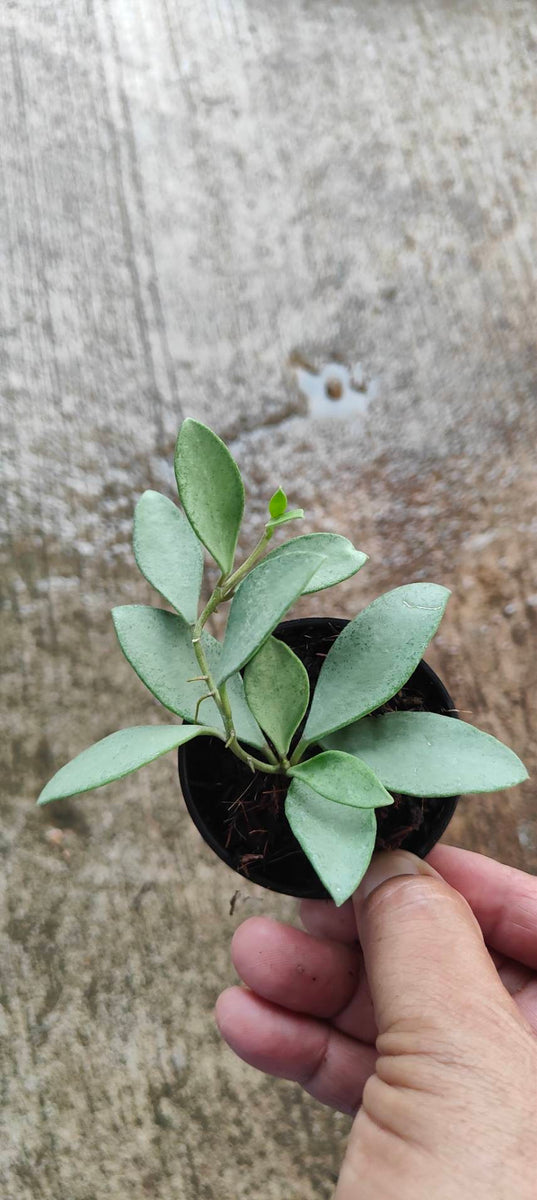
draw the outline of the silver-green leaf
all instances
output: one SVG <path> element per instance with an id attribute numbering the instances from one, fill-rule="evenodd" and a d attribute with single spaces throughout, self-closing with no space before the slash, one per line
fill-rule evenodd
<path id="1" fill-rule="evenodd" d="M 244 487 L 238 467 L 223 441 L 202 423 L 189 418 L 182 423 L 177 441 L 175 455 L 175 470 L 179 494 L 188 519 L 199 539 L 206 547 L 225 575 L 231 571 L 244 507 Z"/>
<path id="2" fill-rule="evenodd" d="M 113 733 L 83 751 L 58 771 L 43 789 L 37 801 L 39 805 L 98 788 L 123 777 L 133 772 L 171 750 L 199 735 L 222 736 L 218 731 L 199 725 L 167 726 L 144 726 L 127 728 Z"/>
<path id="3" fill-rule="evenodd" d="M 263 561 L 249 573 L 240 584 L 231 603 L 223 645 L 223 650 L 216 678 L 217 686 L 243 666 L 263 644 L 289 608 L 300 595 L 319 564 L 319 555 L 298 553 L 284 560 Z"/>
<path id="4" fill-rule="evenodd" d="M 318 680 L 304 733 L 304 741 L 309 744 L 357 720 L 392 698 L 407 681 L 419 663 L 424 651 L 438 628 L 450 593 L 445 587 L 430 583 L 415 583 L 397 588 L 377 598 L 342 630 L 326 657 Z"/>
<path id="5" fill-rule="evenodd" d="M 393 791 L 411 795 L 438 797 L 469 793 L 490 792 L 517 785 L 529 777 L 524 765 L 513 751 L 492 736 L 462 721 L 434 713 L 395 712 L 380 716 L 368 717 L 322 739 L 325 745 L 357 756 L 368 764 L 386 787 Z"/>
<path id="6" fill-rule="evenodd" d="M 265 561 L 273 560 L 300 551 L 314 552 L 324 555 L 324 560 L 304 590 L 304 594 L 316 592 L 332 586 L 354 575 L 368 560 L 368 556 L 355 548 L 347 538 L 337 534 L 320 532 L 300 535 L 273 549 L 266 557 Z"/>
<path id="7" fill-rule="evenodd" d="M 273 637 L 269 637 L 259 652 L 247 664 L 244 673 L 244 686 L 248 706 L 280 755 L 286 755 L 292 738 L 305 713 L 309 698 L 309 681 L 307 672 L 301 661 L 286 644 Z"/>
<path id="8" fill-rule="evenodd" d="M 203 573 L 203 550 L 187 518 L 166 496 L 148 489 L 141 497 L 135 509 L 133 543 L 134 553 L 139 569 L 151 585 L 190 623 L 195 623 Z"/>
<path id="9" fill-rule="evenodd" d="M 119 643 L 126 658 L 144 684 L 167 709 L 189 721 L 194 721 L 198 700 L 209 691 L 203 679 L 191 683 L 201 672 L 193 647 L 191 627 L 180 617 L 161 609 L 140 605 L 126 605 L 113 608 L 112 616 Z M 199 706 L 198 721 L 223 729 L 221 717 L 213 699 L 209 697 Z"/>
<path id="10" fill-rule="evenodd" d="M 375 808 L 393 804 L 393 798 L 370 767 L 352 754 L 333 748 L 301 762 L 289 769 L 289 774 L 300 779 L 327 799 L 336 803 L 358 808 Z"/>
<path id="11" fill-rule="evenodd" d="M 363 878 L 372 856 L 375 844 L 377 827 L 374 809 L 359 809 L 331 802 L 320 795 L 298 779 L 293 779 L 285 800 L 285 812 L 294 834 L 317 874 L 338 907 L 342 905 L 353 893 Z"/>
<path id="12" fill-rule="evenodd" d="M 208 692 L 207 682 L 196 678 L 201 672 L 192 642 L 192 630 L 181 617 L 164 610 L 141 605 L 117 606 L 112 612 L 115 629 L 122 651 L 135 672 L 152 693 L 167 709 L 191 722 L 195 720 L 198 701 Z M 228 692 L 234 723 L 238 738 L 260 749 L 265 745 L 264 738 L 251 713 L 245 700 L 242 679 L 237 675 L 229 679 Z M 212 697 L 206 697 L 198 707 L 197 721 L 223 731 L 224 727 L 221 715 Z M 207 654 L 211 672 L 216 665 L 221 655 L 221 645 L 205 630 L 202 634 L 202 645 Z"/>

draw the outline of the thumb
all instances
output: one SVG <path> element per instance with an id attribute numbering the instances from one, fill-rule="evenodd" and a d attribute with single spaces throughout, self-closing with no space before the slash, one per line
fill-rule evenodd
<path id="1" fill-rule="evenodd" d="M 357 925 L 379 1033 L 375 1073 L 367 1080 L 341 1173 L 335 1200 L 371 1200 L 379 1196 L 451 1198 L 470 1195 L 477 1198 L 534 1195 L 518 1187 L 522 1147 L 533 1142 L 534 1114 L 527 1118 L 527 1098 L 534 1072 L 530 1039 L 523 1035 L 515 1006 L 500 981 L 469 905 L 431 867 L 410 854 L 398 851 L 377 856 L 354 897 Z"/>
<path id="2" fill-rule="evenodd" d="M 449 1028 L 472 1019 L 476 1009 L 492 1006 L 511 1007 L 511 1002 L 503 988 L 485 946 L 480 928 L 467 902 L 440 877 L 433 868 L 407 851 L 381 853 L 375 857 L 354 898 L 356 918 L 379 1034 L 397 1027 L 416 1032 L 437 1029 L 447 1032 Z"/>

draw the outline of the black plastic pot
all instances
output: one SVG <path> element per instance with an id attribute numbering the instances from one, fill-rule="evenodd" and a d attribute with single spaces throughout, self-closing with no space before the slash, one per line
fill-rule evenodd
<path id="1" fill-rule="evenodd" d="M 276 892 L 298 897 L 323 899 L 328 895 L 294 836 L 285 817 L 284 804 L 288 781 L 285 777 L 253 772 L 224 748 L 224 742 L 215 738 L 199 738 L 179 748 L 179 775 L 185 801 L 194 822 L 205 841 L 228 866 L 251 881 Z M 394 796 L 395 805 L 377 810 L 378 830 L 376 848 L 405 848 L 424 858 L 444 832 L 455 810 L 459 797 L 439 798 L 422 798 Z M 348 621 L 336 618 L 309 618 L 284 622 L 275 630 L 275 636 L 289 645 L 302 660 L 308 671 L 312 692 L 327 651 Z M 395 700 L 377 711 L 382 712 L 397 709 L 434 712 L 456 716 L 453 703 L 444 685 L 432 669 L 423 660 Z"/>

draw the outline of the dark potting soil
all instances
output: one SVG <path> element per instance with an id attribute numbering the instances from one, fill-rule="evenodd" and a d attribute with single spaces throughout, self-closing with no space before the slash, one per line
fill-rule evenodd
<path id="1" fill-rule="evenodd" d="M 285 776 L 253 772 L 226 750 L 221 739 L 202 738 L 186 744 L 179 753 L 180 775 L 186 802 L 193 818 L 208 844 L 234 869 L 254 882 L 288 894 L 321 898 L 327 894 L 289 826 L 284 813 L 284 804 L 289 781 Z M 394 805 L 377 810 L 377 849 L 405 848 L 424 857 L 441 836 L 455 808 L 456 798 L 419 798 L 393 793 Z M 300 657 L 308 672 L 312 693 L 327 652 L 347 622 L 337 619 L 310 619 L 283 623 L 274 633 Z M 398 694 L 371 715 L 379 715 L 393 711 L 431 711 L 455 714 L 448 694 L 429 667 L 423 662 Z M 292 743 L 291 752 L 300 738 L 305 718 Z M 310 753 L 318 752 L 320 747 L 310 747 Z"/>

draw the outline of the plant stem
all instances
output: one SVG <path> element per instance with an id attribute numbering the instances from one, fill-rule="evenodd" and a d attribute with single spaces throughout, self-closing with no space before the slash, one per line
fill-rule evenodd
<path id="1" fill-rule="evenodd" d="M 298 744 L 295 749 L 291 757 L 290 761 L 290 765 L 293 766 L 297 764 L 301 759 L 306 748 L 308 744 L 306 740 L 302 739 Z"/>
<path id="2" fill-rule="evenodd" d="M 227 739 L 226 746 L 241 760 L 248 764 L 252 771 L 259 770 L 269 773 L 280 773 L 283 767 L 267 745 L 265 747 L 268 761 L 261 760 L 244 750 L 238 741 L 234 727 L 233 719 L 225 682 L 218 688 L 211 673 L 208 661 L 201 642 L 201 634 L 205 623 L 224 598 L 223 589 L 220 580 L 195 625 L 192 638 L 193 646 L 202 674 L 202 678 L 206 680 L 209 689 L 207 695 L 213 698 L 223 719 Z"/>
<path id="3" fill-rule="evenodd" d="M 251 553 L 245 561 L 233 574 L 229 576 L 223 581 L 221 600 L 227 599 L 261 556 L 273 535 L 273 529 L 264 531 L 265 532 Z"/>
<path id="4" fill-rule="evenodd" d="M 223 577 L 221 576 L 203 611 L 197 621 L 194 627 L 193 638 L 194 646 L 196 639 L 199 639 L 202 630 L 208 619 L 217 608 L 224 598 L 221 584 Z"/>
<path id="5" fill-rule="evenodd" d="M 266 773 L 281 774 L 285 773 L 281 765 L 275 758 L 271 751 L 267 748 L 267 753 L 271 753 L 272 762 L 261 760 L 251 754 L 242 747 L 238 741 L 235 732 L 228 740 L 226 746 L 242 761 L 248 764 L 252 771 L 258 770 Z"/>
<path id="6" fill-rule="evenodd" d="M 225 684 L 221 684 L 218 690 L 222 704 L 222 714 L 228 736 L 227 747 L 240 759 L 252 767 L 272 773 L 276 773 L 281 770 L 281 766 L 267 745 L 265 750 L 271 761 L 266 763 L 245 751 L 238 741 L 233 724 L 233 718 Z"/>

